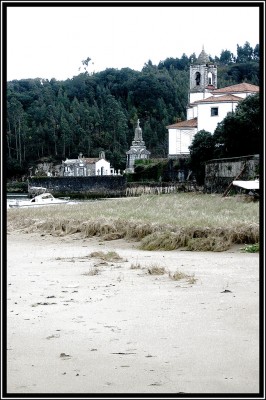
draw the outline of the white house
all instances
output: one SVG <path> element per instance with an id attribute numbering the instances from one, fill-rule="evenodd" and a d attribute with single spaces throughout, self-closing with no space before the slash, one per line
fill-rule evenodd
<path id="1" fill-rule="evenodd" d="M 117 175 L 114 170 L 114 169 L 110 167 L 110 163 L 105 158 L 105 153 L 100 151 L 99 158 L 84 158 L 80 152 L 78 159 L 67 159 L 63 162 L 62 160 L 63 176 L 94 176 L 113 175 Z"/>
<path id="2" fill-rule="evenodd" d="M 194 103 L 193 105 L 197 110 L 197 131 L 203 130 L 213 133 L 216 128 L 218 123 L 220 122 L 227 116 L 228 112 L 234 112 L 237 105 L 242 99 L 240 96 L 230 95 L 219 96 L 219 97 L 212 96 Z"/>
<path id="3" fill-rule="evenodd" d="M 234 112 L 239 102 L 248 96 L 259 92 L 259 87 L 248 83 L 243 83 L 217 89 L 217 66 L 211 63 L 208 56 L 203 49 L 195 63 L 190 66 L 190 80 L 189 103 L 187 107 L 187 119 L 167 126 L 168 132 L 168 158 L 174 158 L 181 155 L 188 155 L 190 146 L 196 133 L 201 130 L 205 130 L 213 134 L 217 126 L 227 115 L 230 112 Z"/>

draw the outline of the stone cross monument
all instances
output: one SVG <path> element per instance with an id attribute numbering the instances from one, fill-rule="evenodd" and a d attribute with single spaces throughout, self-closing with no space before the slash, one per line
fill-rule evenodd
<path id="1" fill-rule="evenodd" d="M 126 172 L 134 172 L 134 166 L 135 160 L 142 159 L 148 159 L 151 153 L 146 149 L 145 142 L 143 141 L 142 132 L 139 119 L 137 121 L 137 127 L 135 128 L 135 132 L 134 139 L 132 142 L 132 146 L 131 146 L 129 151 L 126 152 L 127 156 L 127 159 Z"/>

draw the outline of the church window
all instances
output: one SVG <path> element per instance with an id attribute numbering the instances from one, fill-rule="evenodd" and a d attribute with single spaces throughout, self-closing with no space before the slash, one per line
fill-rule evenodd
<path id="1" fill-rule="evenodd" d="M 210 71 L 208 74 L 208 84 L 211 85 L 212 85 L 212 74 Z"/>
<path id="2" fill-rule="evenodd" d="M 218 107 L 212 107 L 211 110 L 211 116 L 218 116 Z"/>

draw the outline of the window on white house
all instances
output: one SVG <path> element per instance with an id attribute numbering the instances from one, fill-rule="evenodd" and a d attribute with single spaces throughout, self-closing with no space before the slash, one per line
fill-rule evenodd
<path id="1" fill-rule="evenodd" d="M 218 107 L 212 107 L 211 110 L 211 116 L 218 116 Z"/>

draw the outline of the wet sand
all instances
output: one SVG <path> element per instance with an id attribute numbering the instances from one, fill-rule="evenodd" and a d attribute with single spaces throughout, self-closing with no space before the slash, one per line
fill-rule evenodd
<path id="1" fill-rule="evenodd" d="M 104 242 L 94 238 L 84 239 L 76 235 L 60 237 L 37 233 L 31 234 L 12 232 L 7 235 L 7 389 L 9 394 L 58 393 L 88 393 L 162 394 L 185 393 L 198 394 L 219 393 L 259 393 L 259 255 L 240 252 L 240 246 L 222 253 L 174 251 L 139 251 L 138 244 L 121 240 Z M 160 266 L 173 273 L 178 270 L 197 278 L 195 283 L 171 280 L 168 275 L 150 275 L 147 269 L 153 266 Z M 89 255 L 94 251 L 116 251 L 123 259 L 117 262 L 105 262 Z M 98 275 L 88 275 L 92 269 L 98 269 Z"/>

